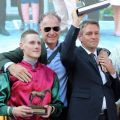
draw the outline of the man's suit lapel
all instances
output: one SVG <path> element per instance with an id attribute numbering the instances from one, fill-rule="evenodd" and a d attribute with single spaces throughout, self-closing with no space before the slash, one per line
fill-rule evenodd
<path id="1" fill-rule="evenodd" d="M 81 47 L 80 48 L 84 58 L 83 59 L 88 61 L 92 67 L 96 70 L 96 72 L 100 75 L 98 68 L 96 68 L 95 64 L 93 62 L 87 52 Z"/>
<path id="2" fill-rule="evenodd" d="M 89 54 L 89 60 L 90 64 L 95 68 L 93 69 L 97 69 L 96 70 L 99 74 L 99 69 L 96 61 L 94 60 L 93 59 L 95 58 L 92 59 Z"/>
<path id="3" fill-rule="evenodd" d="M 88 62 L 91 67 L 96 71 L 96 73 L 100 78 L 101 80 L 101 76 L 98 68 L 96 68 L 95 63 L 94 65 L 93 61 L 91 61 L 90 57 L 86 51 L 81 47 L 80 46 L 80 50 L 82 54 L 83 59 L 87 62 Z M 101 84 L 102 83 L 102 79 L 101 81 L 99 80 L 92 79 L 95 80 L 97 82 Z"/>

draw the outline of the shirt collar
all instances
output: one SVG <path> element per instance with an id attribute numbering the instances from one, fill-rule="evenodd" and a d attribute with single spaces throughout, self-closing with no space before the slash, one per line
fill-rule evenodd
<path id="1" fill-rule="evenodd" d="M 60 44 L 60 43 L 59 41 L 54 49 L 50 49 L 46 43 L 45 44 L 46 49 L 49 50 L 55 51 L 58 47 Z"/>
<path id="2" fill-rule="evenodd" d="M 88 50 L 83 46 L 80 46 L 89 54 L 93 53 Z M 93 54 L 96 56 L 97 56 L 97 50 L 95 50 Z"/>

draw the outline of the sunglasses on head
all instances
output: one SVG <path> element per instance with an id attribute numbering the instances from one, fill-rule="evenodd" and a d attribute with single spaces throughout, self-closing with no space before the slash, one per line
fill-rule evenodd
<path id="1" fill-rule="evenodd" d="M 59 26 L 55 26 L 53 27 L 46 27 L 44 28 L 44 32 L 48 32 L 51 31 L 52 28 L 55 32 L 57 32 L 61 29 L 60 28 Z"/>

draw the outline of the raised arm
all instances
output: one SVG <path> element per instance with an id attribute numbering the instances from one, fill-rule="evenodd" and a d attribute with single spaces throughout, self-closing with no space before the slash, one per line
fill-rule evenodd
<path id="1" fill-rule="evenodd" d="M 65 40 L 62 45 L 61 54 L 61 59 L 63 63 L 65 66 L 70 64 L 74 64 L 73 63 L 75 59 L 75 54 L 74 56 L 75 48 L 76 48 L 75 45 L 79 31 L 79 25 L 82 18 L 83 17 L 78 17 L 76 13 L 76 10 L 74 10 L 72 15 L 73 21 L 73 22 L 66 36 Z"/>

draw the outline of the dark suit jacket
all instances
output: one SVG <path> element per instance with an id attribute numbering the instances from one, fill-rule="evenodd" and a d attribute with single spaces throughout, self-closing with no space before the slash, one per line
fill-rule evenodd
<path id="1" fill-rule="evenodd" d="M 72 91 L 71 95 L 69 108 L 68 115 L 68 120 L 98 120 L 99 114 L 101 111 L 103 99 L 103 96 L 105 96 L 107 105 L 108 113 L 109 120 L 117 120 L 117 115 L 115 102 L 118 98 L 120 95 L 120 83 L 118 79 L 113 79 L 107 72 L 106 74 L 107 82 L 104 86 L 99 72 L 91 61 L 88 54 L 87 53 L 82 47 L 75 47 L 75 43 L 79 30 L 80 29 L 73 27 L 75 26 L 71 26 L 71 27 L 62 46 L 61 59 L 64 65 L 66 66 L 67 70 L 71 71 L 72 72 L 72 76 L 73 78 L 71 82 L 72 83 L 71 88 L 72 86 Z"/>

